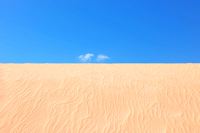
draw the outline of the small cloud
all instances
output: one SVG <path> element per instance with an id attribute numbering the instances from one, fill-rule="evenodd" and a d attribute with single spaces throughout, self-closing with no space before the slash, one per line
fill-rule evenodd
<path id="1" fill-rule="evenodd" d="M 109 56 L 101 54 L 99 54 L 96 59 L 96 61 L 101 62 L 106 60 L 109 59 Z"/>
<path id="2" fill-rule="evenodd" d="M 90 53 L 86 53 L 88 54 L 81 55 L 78 57 L 81 62 L 90 62 L 94 56 L 94 54 Z"/>

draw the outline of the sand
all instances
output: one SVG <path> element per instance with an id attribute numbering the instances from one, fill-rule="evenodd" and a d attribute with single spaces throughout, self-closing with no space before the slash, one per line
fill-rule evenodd
<path id="1" fill-rule="evenodd" d="M 5 64 L 0 64 L 0 133 L 200 133 L 200 65 L 198 64 L 146 64 L 81 64 Z"/>

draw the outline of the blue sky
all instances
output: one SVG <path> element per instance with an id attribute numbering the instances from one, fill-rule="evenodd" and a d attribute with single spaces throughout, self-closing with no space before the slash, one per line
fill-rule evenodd
<path id="1" fill-rule="evenodd" d="M 196 0 L 155 0 L 153 1 L 145 0 L 72 0 L 2 0 L 0 2 L 0 63 L 66 63 L 89 62 L 128 63 L 178 63 L 189 62 L 191 63 L 200 62 L 200 1 Z"/>

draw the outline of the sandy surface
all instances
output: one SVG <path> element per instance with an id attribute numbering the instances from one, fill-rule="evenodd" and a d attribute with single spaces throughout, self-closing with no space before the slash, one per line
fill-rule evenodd
<path id="1" fill-rule="evenodd" d="M 84 65 L 59 65 L 45 64 L 41 65 L 25 64 L 21 65 L 7 64 L 0 64 L 0 133 L 200 133 L 200 65 L 187 64 L 177 65 L 116 65 L 96 65 L 92 64 Z"/>

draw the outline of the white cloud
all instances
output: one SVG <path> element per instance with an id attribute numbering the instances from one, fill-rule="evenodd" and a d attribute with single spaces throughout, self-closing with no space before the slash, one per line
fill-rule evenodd
<path id="1" fill-rule="evenodd" d="M 78 57 L 81 62 L 90 62 L 94 56 L 94 54 L 90 53 L 86 53 L 88 54 L 81 55 Z"/>
<path id="2" fill-rule="evenodd" d="M 109 56 L 101 54 L 99 54 L 96 59 L 96 61 L 101 62 L 106 60 L 109 59 Z"/>

